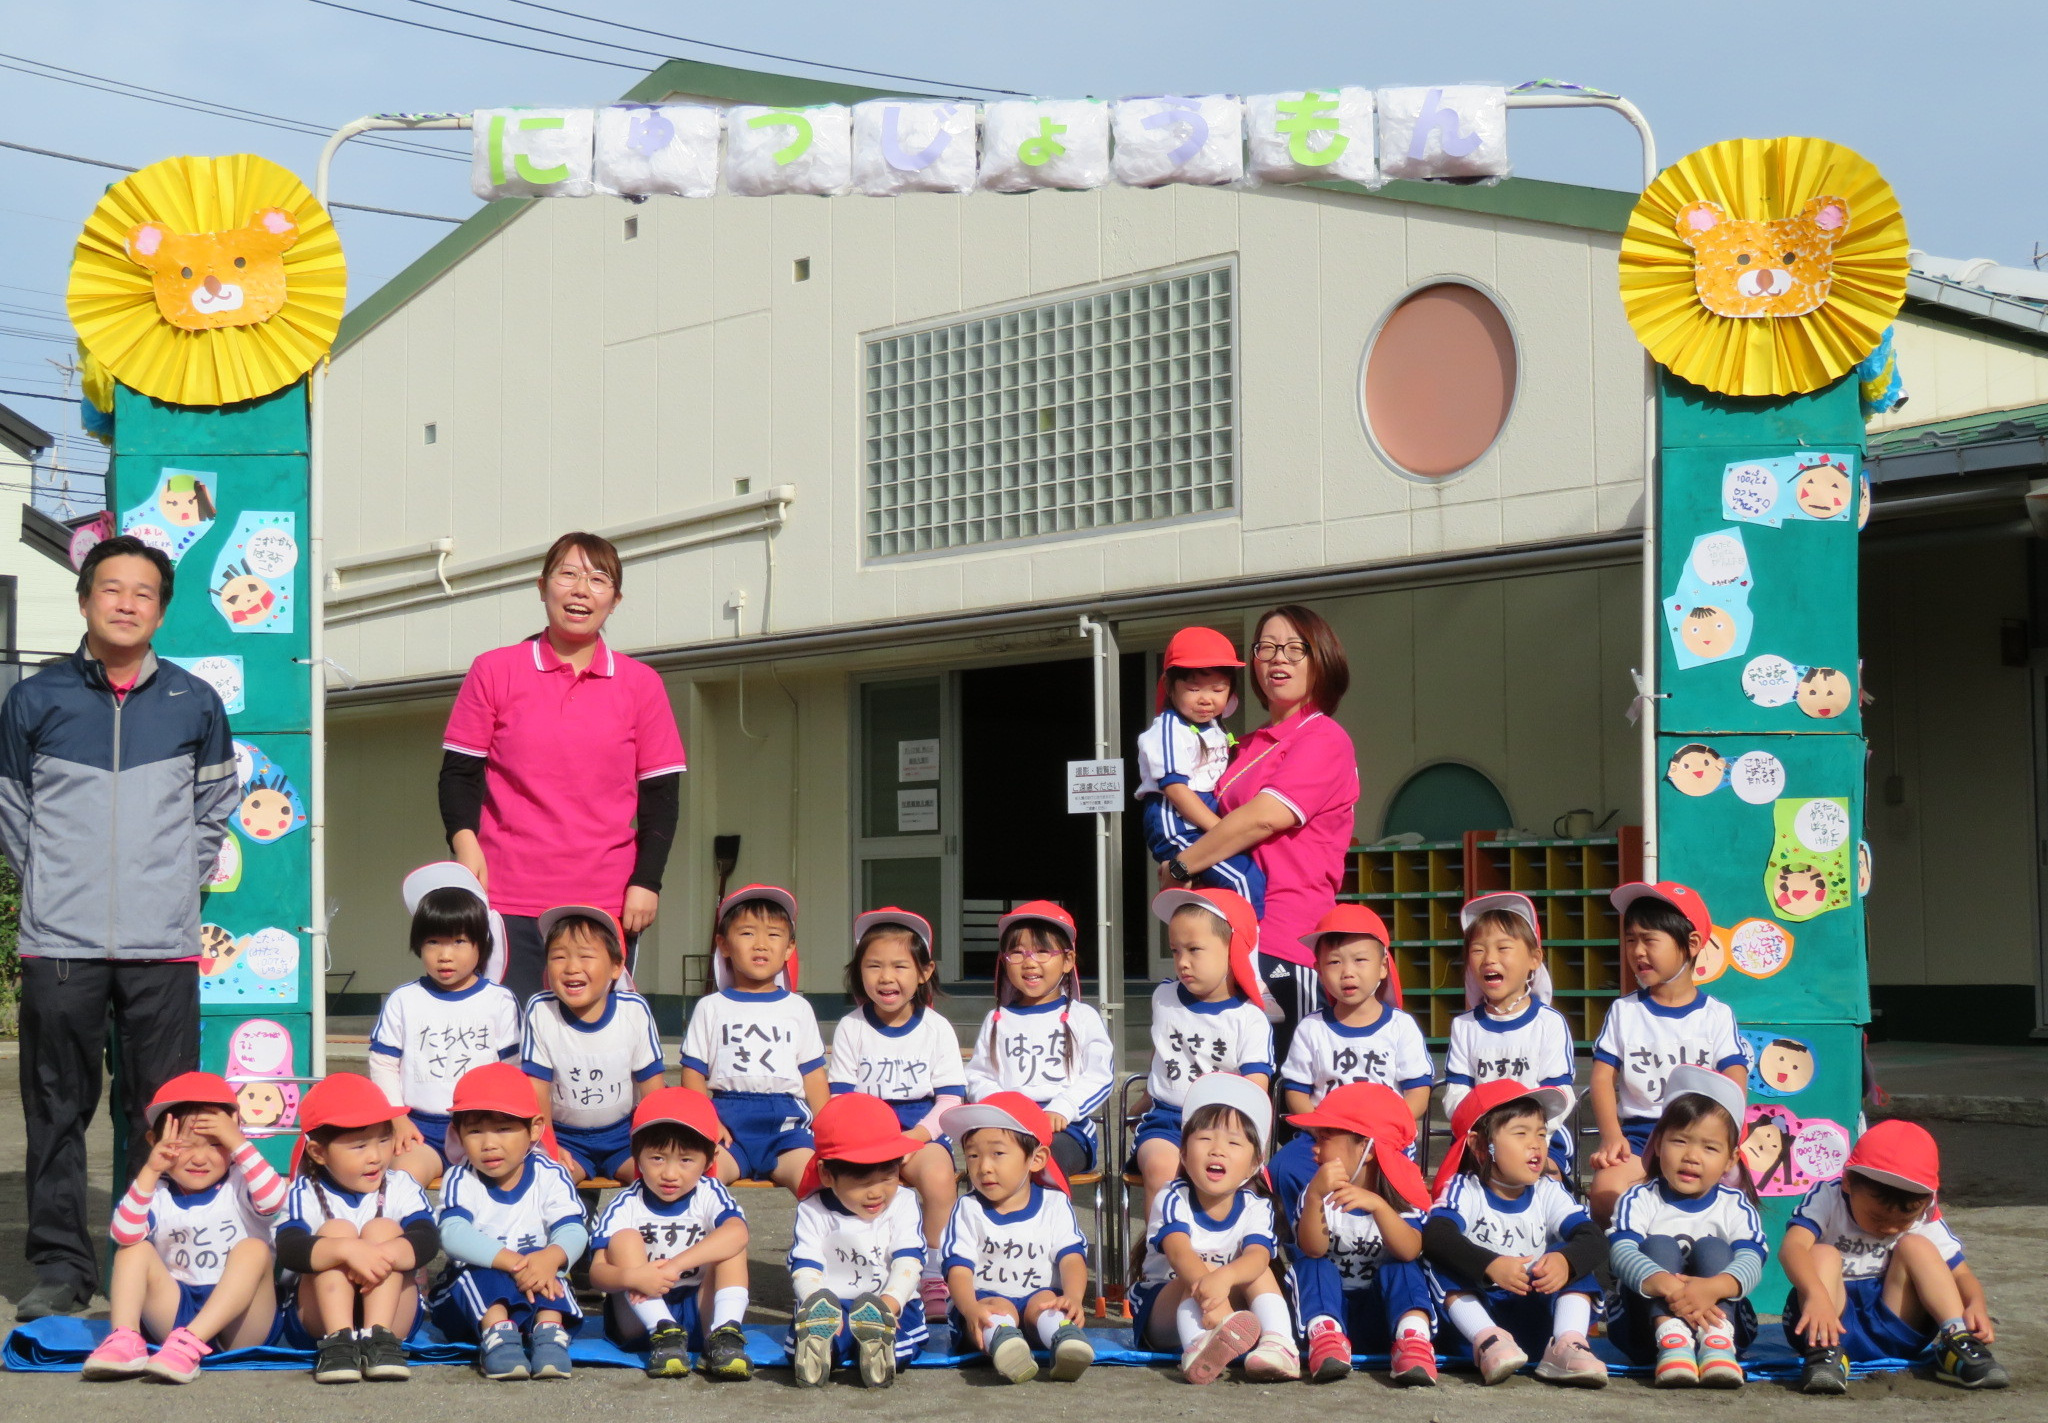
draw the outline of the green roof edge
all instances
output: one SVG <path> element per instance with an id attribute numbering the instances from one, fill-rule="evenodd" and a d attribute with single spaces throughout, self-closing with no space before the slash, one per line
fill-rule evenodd
<path id="1" fill-rule="evenodd" d="M 1925 423 L 1899 426 L 1870 436 L 1868 442 L 1872 454 L 1895 452 L 1895 447 L 1908 446 L 1923 442 L 1927 437 L 1946 434 L 1988 436 L 2006 424 L 2031 423 L 2048 429 L 2048 402 L 2040 402 L 1929 421 Z M 1968 445 L 1977 442 L 1968 438 L 1959 438 L 1954 445 Z"/>

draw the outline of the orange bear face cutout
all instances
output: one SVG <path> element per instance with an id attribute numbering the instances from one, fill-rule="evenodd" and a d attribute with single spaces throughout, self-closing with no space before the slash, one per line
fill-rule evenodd
<path id="1" fill-rule="evenodd" d="M 157 222 L 144 222 L 131 229 L 125 242 L 129 259 L 152 274 L 155 301 L 163 320 L 181 329 L 198 331 L 260 324 L 276 314 L 284 304 L 287 286 L 282 254 L 298 240 L 298 225 L 289 211 L 272 207 L 257 212 L 246 227 L 221 233 L 180 234 Z"/>
<path id="2" fill-rule="evenodd" d="M 1678 236 L 1695 253 L 1695 286 L 1700 303 L 1716 315 L 1741 318 L 1805 316 L 1825 304 L 1831 287 L 1835 247 L 1848 226 L 1849 210 L 1845 201 L 1830 195 L 1810 199 L 1796 217 L 1774 220 L 1730 219 L 1719 204 L 1703 199 L 1680 209 L 1675 225 Z"/>

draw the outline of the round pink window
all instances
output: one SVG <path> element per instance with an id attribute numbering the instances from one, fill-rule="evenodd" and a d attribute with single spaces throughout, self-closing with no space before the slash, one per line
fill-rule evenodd
<path id="1" fill-rule="evenodd" d="M 1472 465 L 1491 447 L 1508 420 L 1517 384 L 1517 357 L 1513 337 L 1503 313 L 1485 293 L 1461 283 L 1445 282 L 1422 288 L 1406 296 L 1385 319 L 1368 352 L 1363 379 L 1363 406 L 1369 433 L 1383 454 L 1402 471 L 1418 477 L 1439 478 L 1455 474 Z"/>

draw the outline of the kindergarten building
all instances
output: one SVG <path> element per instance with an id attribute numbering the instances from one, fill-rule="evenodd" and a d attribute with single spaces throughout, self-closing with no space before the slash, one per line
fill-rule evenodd
<path id="1" fill-rule="evenodd" d="M 554 535 L 586 527 L 620 545 L 626 596 L 606 635 L 664 673 L 689 752 L 680 835 L 637 978 L 668 1014 L 699 990 L 718 880 L 713 837 L 740 837 L 732 882 L 777 881 L 800 896 L 806 987 L 836 990 L 853 911 L 888 901 L 920 909 L 939 927 L 943 980 L 975 994 L 993 971 L 992 918 L 1019 899 L 1058 898 L 1083 921 L 1084 968 L 1096 972 L 1097 817 L 1067 811 L 1067 762 L 1096 756 L 1097 663 L 1109 664 L 1120 756 L 1151 715 L 1159 651 L 1176 627 L 1202 621 L 1246 643 L 1252 617 L 1278 601 L 1311 603 L 1338 629 L 1354 673 L 1340 717 L 1360 749 L 1360 841 L 1407 833 L 1443 845 L 1472 830 L 1600 842 L 1642 822 L 1642 739 L 1626 717 L 1642 657 L 1642 521 L 1652 371 L 1622 313 L 1614 264 L 1634 194 L 1512 178 L 1492 187 L 1123 188 L 1010 195 L 497 201 L 349 314 L 325 390 L 328 654 L 334 661 L 327 748 L 335 1011 L 360 1013 L 411 972 L 397 887 L 406 869 L 443 852 L 435 793 L 444 718 L 470 659 L 542 626 L 533 579 Z M 1870 956 L 1879 1030 L 1940 1040 L 2023 1040 L 2042 1023 L 2048 655 L 2027 491 L 2048 473 L 2048 322 L 2041 307 L 1949 276 L 1915 275 L 1896 339 L 1910 405 L 1873 423 L 1863 594 L 1869 728 Z M 671 61 L 627 97 L 784 104 L 858 101 L 870 90 Z M 1131 816 L 1123 819 L 1119 961 L 1139 1006 L 1162 967 L 1146 904 L 1155 877 Z"/>

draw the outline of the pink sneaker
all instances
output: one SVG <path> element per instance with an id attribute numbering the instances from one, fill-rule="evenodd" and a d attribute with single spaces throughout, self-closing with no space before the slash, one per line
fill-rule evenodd
<path id="1" fill-rule="evenodd" d="M 1495 1385 L 1510 1377 L 1528 1362 L 1527 1356 L 1507 1330 L 1497 1327 L 1484 1333 L 1473 1342 L 1474 1361 L 1483 1385 Z"/>
<path id="2" fill-rule="evenodd" d="M 89 1356 L 82 1369 L 82 1378 L 91 1381 L 109 1381 L 138 1377 L 144 1370 L 149 1354 L 146 1342 L 140 1334 L 130 1329 L 118 1328 L 113 1330 Z"/>
<path id="3" fill-rule="evenodd" d="M 1190 1384 L 1205 1385 L 1214 1382 L 1228 1367 L 1231 1362 L 1251 1349 L 1260 1341 L 1261 1331 L 1256 1314 L 1241 1310 L 1232 1314 L 1219 1326 L 1200 1335 L 1183 1355 L 1181 1365 L 1184 1376 Z"/>
<path id="4" fill-rule="evenodd" d="M 1393 1340 L 1390 1365 L 1390 1380 L 1397 1387 L 1419 1387 L 1434 1386 L 1439 1382 L 1433 1345 L 1427 1337 L 1415 1335 L 1400 1335 Z"/>
<path id="5" fill-rule="evenodd" d="M 194 1381 L 200 1373 L 200 1360 L 212 1352 L 209 1346 L 183 1326 L 172 1332 L 144 1367 L 148 1373 L 167 1382 L 183 1384 Z"/>
<path id="6" fill-rule="evenodd" d="M 920 1283 L 921 1301 L 925 1319 L 929 1322 L 944 1320 L 950 1306 L 950 1294 L 946 1281 L 935 1277 L 924 1277 Z"/>

